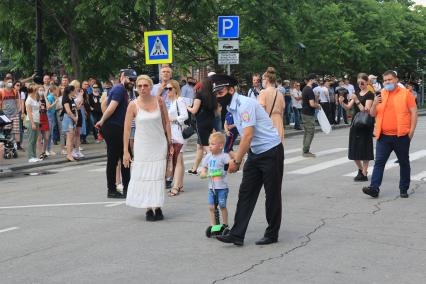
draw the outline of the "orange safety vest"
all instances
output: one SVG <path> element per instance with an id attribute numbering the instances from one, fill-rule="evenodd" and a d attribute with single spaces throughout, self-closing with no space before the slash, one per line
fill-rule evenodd
<path id="1" fill-rule="evenodd" d="M 396 111 L 397 123 L 397 136 L 400 137 L 409 134 L 411 127 L 411 113 L 407 103 L 408 101 L 408 96 L 411 95 L 409 90 L 398 87 L 397 93 L 393 97 L 394 107 Z M 381 93 L 382 101 L 376 108 L 376 122 L 375 135 L 378 140 L 380 136 L 382 131 L 382 124 L 384 113 L 389 96 L 389 91 L 383 89 Z"/>

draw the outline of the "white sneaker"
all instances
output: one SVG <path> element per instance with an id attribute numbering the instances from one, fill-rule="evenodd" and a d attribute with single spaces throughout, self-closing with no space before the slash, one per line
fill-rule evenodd
<path id="1" fill-rule="evenodd" d="M 62 150 L 61 153 L 63 155 L 67 155 L 67 151 L 66 150 Z"/>
<path id="2" fill-rule="evenodd" d="M 119 184 L 117 185 L 116 186 L 117 191 L 121 192 L 122 194 L 124 187 L 122 184 Z"/>
<path id="3" fill-rule="evenodd" d="M 49 151 L 45 151 L 45 154 L 46 156 L 50 156 L 51 155 Z"/>
<path id="4" fill-rule="evenodd" d="M 40 159 L 36 158 L 31 158 L 27 161 L 30 163 L 35 163 L 40 161 Z"/>
<path id="5" fill-rule="evenodd" d="M 79 151 L 83 151 L 84 150 L 80 145 L 79 150 Z"/>
<path id="6" fill-rule="evenodd" d="M 82 151 L 79 151 L 75 154 L 80 158 L 84 158 L 85 157 L 83 153 L 80 152 Z"/>

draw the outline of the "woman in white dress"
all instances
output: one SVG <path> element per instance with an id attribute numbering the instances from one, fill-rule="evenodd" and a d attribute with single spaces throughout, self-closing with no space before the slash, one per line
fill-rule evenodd
<path id="1" fill-rule="evenodd" d="M 167 152 L 173 155 L 173 147 L 171 147 L 171 130 L 166 108 L 162 98 L 151 96 L 151 91 L 153 84 L 152 80 L 146 75 L 140 75 L 136 81 L 136 85 L 139 97 L 128 105 L 125 120 L 123 165 L 128 168 L 132 163 L 130 183 L 129 183 L 126 201 L 126 205 L 138 208 L 147 208 L 146 217 L 146 221 L 155 221 L 164 219 L 161 208 L 164 203 L 164 182 L 166 167 L 166 162 Z M 134 140 L 134 156 L 132 161 L 129 149 L 129 138 L 133 119 L 135 119 L 136 125 L 136 130 Z"/>
<path id="2" fill-rule="evenodd" d="M 167 92 L 166 104 L 171 127 L 172 139 L 173 146 L 174 150 L 173 159 L 173 168 L 174 172 L 172 178 L 174 181 L 173 186 L 169 193 L 169 196 L 175 196 L 182 192 L 183 192 L 183 181 L 184 171 L 183 150 L 185 141 L 182 135 L 182 130 L 184 126 L 184 121 L 188 119 L 188 114 L 186 105 L 184 101 L 180 96 L 180 90 L 179 83 L 175 80 L 170 80 L 167 85 L 165 89 Z"/>

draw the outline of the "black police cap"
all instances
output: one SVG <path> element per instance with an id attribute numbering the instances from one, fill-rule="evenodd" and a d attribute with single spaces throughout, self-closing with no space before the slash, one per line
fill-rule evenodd
<path id="1" fill-rule="evenodd" d="M 213 84 L 213 90 L 211 91 L 216 92 L 221 90 L 225 87 L 232 87 L 238 85 L 238 81 L 235 78 L 228 75 L 222 74 L 215 74 L 209 77 L 211 80 Z"/>

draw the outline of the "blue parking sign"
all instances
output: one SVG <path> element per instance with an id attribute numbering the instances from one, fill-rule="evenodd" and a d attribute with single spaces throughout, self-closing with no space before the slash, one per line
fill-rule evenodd
<path id="1" fill-rule="evenodd" d="M 218 38 L 238 38 L 239 36 L 239 16 L 219 16 L 218 19 Z"/>

